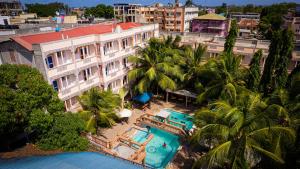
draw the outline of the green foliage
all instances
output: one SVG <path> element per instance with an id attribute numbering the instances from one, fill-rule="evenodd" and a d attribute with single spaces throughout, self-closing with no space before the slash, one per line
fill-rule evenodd
<path id="1" fill-rule="evenodd" d="M 209 104 L 207 108 L 202 109 L 197 112 L 195 116 L 195 124 L 200 128 L 193 137 L 193 142 L 202 145 L 206 142 L 213 147 L 208 153 L 199 159 L 199 161 L 194 164 L 194 168 L 201 168 L 201 166 L 205 166 L 209 168 L 213 168 L 223 166 L 236 169 L 241 168 L 251 168 L 257 165 L 260 161 L 259 157 L 267 157 L 278 163 L 284 163 L 282 153 L 285 149 L 283 144 L 292 143 L 295 141 L 295 132 L 292 128 L 284 126 L 277 121 L 282 118 L 282 109 L 276 107 L 280 106 L 268 105 L 260 98 L 259 94 L 246 92 L 239 92 L 236 101 L 233 105 L 225 101 L 217 101 Z M 275 148 L 270 146 L 271 145 L 279 145 Z M 288 116 L 285 112 L 284 114 L 288 119 Z"/>
<path id="2" fill-rule="evenodd" d="M 1 65 L 0 68 L 0 130 L 0 137 L 8 136 L 12 136 L 23 132 L 27 128 L 30 115 L 33 110 L 40 109 L 47 111 L 51 114 L 57 111 L 63 111 L 64 109 L 63 103 L 59 100 L 57 94 L 49 84 L 44 80 L 42 75 L 35 69 L 28 66 L 22 65 Z"/>
<path id="3" fill-rule="evenodd" d="M 224 52 L 228 54 L 232 53 L 233 52 L 233 48 L 235 44 L 236 39 L 238 34 L 238 29 L 236 20 L 232 20 L 230 30 L 226 38 L 226 41 L 224 45 Z"/>
<path id="4" fill-rule="evenodd" d="M 288 76 L 288 72 L 287 70 L 291 60 L 292 56 L 292 51 L 294 48 L 294 35 L 292 31 L 290 30 L 285 30 L 287 29 L 283 30 L 281 34 L 282 38 L 282 45 L 280 51 L 280 55 L 276 64 L 274 75 L 276 78 L 274 79 L 275 83 L 275 88 L 282 88 L 286 86 L 286 84 Z"/>
<path id="5" fill-rule="evenodd" d="M 109 6 L 107 6 L 103 4 L 100 4 L 95 7 L 87 8 L 85 11 L 85 16 L 87 17 L 91 16 L 96 17 L 102 17 L 108 19 L 110 19 L 114 17 L 114 14 L 113 7 L 108 5 Z"/>
<path id="6" fill-rule="evenodd" d="M 49 150 L 50 149 L 61 149 L 65 151 L 82 151 L 86 150 L 88 146 L 88 142 L 85 138 L 81 137 L 80 136 L 81 131 L 83 131 L 84 127 L 84 121 L 80 118 L 78 114 L 66 113 L 56 113 L 54 117 L 53 118 L 53 123 L 51 128 L 42 136 L 40 140 L 38 140 L 37 144 L 43 149 Z"/>
<path id="7" fill-rule="evenodd" d="M 171 36 L 169 36 L 162 41 L 154 38 L 150 39 L 149 44 L 145 49 L 141 49 L 138 56 L 130 56 L 129 61 L 134 63 L 137 66 L 132 70 L 130 70 L 129 74 L 129 80 L 136 83 L 135 90 L 141 93 L 148 91 L 154 90 L 160 88 L 164 90 L 168 89 L 175 90 L 177 87 L 175 80 L 183 80 L 183 74 L 180 65 L 183 60 L 180 54 L 179 46 L 180 38 L 178 35 L 174 40 Z"/>
<path id="8" fill-rule="evenodd" d="M 257 91 L 261 75 L 260 65 L 260 61 L 262 57 L 263 53 L 262 50 L 258 50 L 260 51 L 255 52 L 253 57 L 251 61 L 249 66 L 250 66 L 248 73 L 247 82 L 247 88 L 252 90 Z"/>
<path id="9" fill-rule="evenodd" d="M 84 150 L 87 148 L 87 141 L 80 136 L 80 132 L 82 131 L 84 122 L 76 114 L 71 114 L 59 113 L 64 111 L 64 105 L 58 98 L 57 94 L 49 84 L 44 80 L 42 75 L 34 68 L 24 65 L 0 65 L 0 123 L 0 134 L 1 138 L 9 139 L 19 134 L 26 132 L 35 132 L 36 138 L 32 141 L 37 143 L 40 148 L 47 149 L 60 149 L 69 151 Z"/>
<path id="10" fill-rule="evenodd" d="M 85 121 L 85 129 L 90 132 L 94 133 L 98 132 L 97 131 L 98 126 L 103 127 L 112 127 L 118 119 L 118 116 L 116 115 L 116 111 L 119 107 L 121 102 L 119 95 L 113 94 L 111 90 L 105 91 L 101 90 L 97 88 L 93 88 L 91 89 L 80 96 L 80 102 L 84 110 L 85 111 L 78 112 Z"/>
<path id="11" fill-rule="evenodd" d="M 282 88 L 287 85 L 286 84 L 288 79 L 288 74 L 287 69 L 291 59 L 291 53 L 293 49 L 293 33 L 289 30 L 285 30 L 281 31 L 277 31 L 273 32 L 272 38 L 269 50 L 269 54 L 266 60 L 262 77 L 260 83 L 260 88 L 262 92 L 263 92 L 265 96 L 271 93 L 277 88 Z"/>
<path id="12" fill-rule="evenodd" d="M 264 7 L 261 12 L 259 27 L 259 30 L 262 35 L 267 39 L 272 39 L 272 35 L 274 31 L 276 31 L 280 30 L 281 26 L 283 23 L 283 15 L 287 13 L 289 8 L 294 8 L 296 7 L 296 3 L 279 3 L 281 4 L 276 4 L 269 6 Z"/>
<path id="13" fill-rule="evenodd" d="M 31 13 L 35 13 L 40 17 L 56 16 L 55 12 L 63 9 L 64 10 L 68 10 L 68 6 L 63 3 L 55 2 L 51 3 L 45 4 L 36 3 L 32 4 L 25 4 L 26 7 L 28 12 Z"/>

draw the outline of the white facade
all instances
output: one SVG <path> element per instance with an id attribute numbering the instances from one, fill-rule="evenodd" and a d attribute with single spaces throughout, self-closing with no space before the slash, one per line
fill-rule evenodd
<path id="1" fill-rule="evenodd" d="M 189 32 L 190 28 L 190 26 L 192 19 L 198 17 L 198 13 L 199 11 L 198 7 L 185 7 L 184 10 L 184 32 Z"/>
<path id="2" fill-rule="evenodd" d="M 0 25 L 10 25 L 10 17 L 8 16 L 1 16 L 0 14 Z"/>
<path id="3" fill-rule="evenodd" d="M 125 30 L 123 30 L 118 26 L 113 33 L 90 35 L 72 38 L 63 37 L 63 40 L 39 44 L 42 56 L 45 61 L 44 65 L 46 70 L 47 81 L 58 91 L 59 98 L 65 101 L 66 110 L 76 110 L 79 106 L 77 98 L 81 93 L 93 87 L 97 86 L 104 89 L 110 89 L 114 92 L 118 92 L 120 88 L 127 85 L 128 79 L 127 74 L 132 65 L 128 61 L 128 57 L 135 54 L 136 46 L 144 46 L 150 37 L 159 37 L 158 24 L 153 24 L 149 25 L 145 25 Z"/>

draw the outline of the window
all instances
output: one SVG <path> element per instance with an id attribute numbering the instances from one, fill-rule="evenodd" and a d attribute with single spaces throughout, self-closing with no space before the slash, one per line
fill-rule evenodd
<path id="1" fill-rule="evenodd" d="M 56 80 L 55 79 L 52 83 L 54 90 L 58 91 L 58 84 Z"/>
<path id="2" fill-rule="evenodd" d="M 54 66 L 52 56 L 47 56 L 47 58 L 45 60 L 46 64 L 48 68 L 53 68 Z"/>
<path id="3" fill-rule="evenodd" d="M 85 58 L 89 55 L 89 51 L 88 46 L 82 46 L 84 47 L 79 47 L 78 49 L 79 51 L 80 59 L 84 59 Z"/>
<path id="4" fill-rule="evenodd" d="M 92 72 L 92 68 L 87 68 L 89 69 L 82 70 L 79 74 L 79 80 L 82 81 L 86 81 L 92 77 L 93 76 Z"/>
<path id="5" fill-rule="evenodd" d="M 146 33 L 143 33 L 142 39 L 143 41 L 148 39 L 148 32 L 144 32 Z"/>
<path id="6" fill-rule="evenodd" d="M 123 65 L 125 69 L 128 65 L 128 58 L 124 58 L 123 61 Z"/>
<path id="7" fill-rule="evenodd" d="M 107 42 L 106 44 L 105 42 L 104 49 L 104 54 L 106 54 L 111 51 L 113 50 L 113 42 Z"/>
<path id="8" fill-rule="evenodd" d="M 9 50 L 10 58 L 12 63 L 16 63 L 17 61 L 16 60 L 15 51 L 12 49 Z"/>
<path id="9" fill-rule="evenodd" d="M 126 38 L 124 39 L 122 39 L 122 48 L 125 49 L 128 47 L 128 39 Z"/>

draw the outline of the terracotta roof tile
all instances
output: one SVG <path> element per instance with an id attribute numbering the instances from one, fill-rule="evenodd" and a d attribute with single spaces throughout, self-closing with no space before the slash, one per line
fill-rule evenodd
<path id="1" fill-rule="evenodd" d="M 87 26 L 83 27 L 79 27 L 66 30 L 63 30 L 59 32 L 52 32 L 37 34 L 31 35 L 17 36 L 10 39 L 12 39 L 27 49 L 31 51 L 33 50 L 32 47 L 33 44 L 37 44 L 49 42 L 53 41 L 62 40 L 63 36 L 65 39 L 66 37 L 70 38 L 84 36 L 94 34 L 99 34 L 110 33 L 116 26 L 116 25 L 110 24 L 98 24 L 96 25 Z M 123 31 L 124 30 L 130 29 L 136 27 L 142 26 L 141 24 L 137 23 L 127 22 L 129 23 L 121 23 L 117 24 L 118 26 L 119 24 Z"/>

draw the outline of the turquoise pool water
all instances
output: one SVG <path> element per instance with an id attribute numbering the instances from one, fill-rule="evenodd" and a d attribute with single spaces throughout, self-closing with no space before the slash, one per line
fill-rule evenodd
<path id="1" fill-rule="evenodd" d="M 166 167 L 169 162 L 174 156 L 175 155 L 180 144 L 179 141 L 179 137 L 175 135 L 159 129 L 151 127 L 149 131 L 149 133 L 146 131 L 139 131 L 133 136 L 133 140 L 134 140 L 141 143 L 145 142 L 149 134 L 153 134 L 154 137 L 152 139 L 146 146 L 146 157 L 145 161 L 146 165 L 151 167 L 154 168 L 161 169 Z M 166 143 L 166 147 L 162 147 L 164 143 Z"/>
<path id="2" fill-rule="evenodd" d="M 103 154 L 90 152 L 81 152 L 79 153 L 64 153 L 55 155 L 45 156 L 37 156 L 22 158 L 18 158 L 6 160 L 0 158 L 0 168 L 3 169 L 100 169 L 98 168 L 105 169 L 142 169 L 143 166 L 131 163 L 131 162 L 112 157 L 113 156 L 107 156 Z"/>
<path id="3" fill-rule="evenodd" d="M 187 125 L 186 126 L 186 129 L 189 130 L 193 127 L 193 120 L 192 116 L 178 112 L 171 109 L 164 109 L 169 112 L 170 112 L 170 114 L 169 119 L 176 122 L 183 124 Z M 178 125 L 177 125 L 173 123 L 174 124 L 170 124 L 178 127 L 180 126 Z"/>

